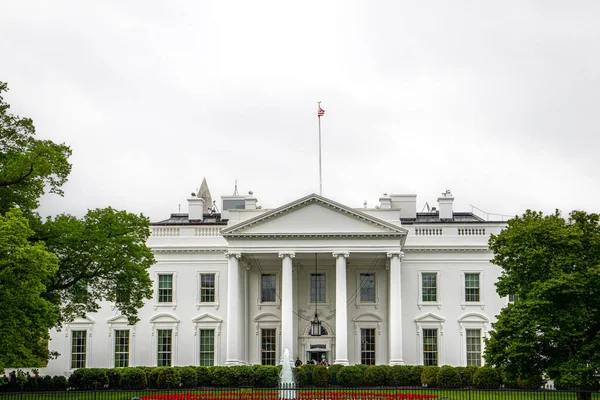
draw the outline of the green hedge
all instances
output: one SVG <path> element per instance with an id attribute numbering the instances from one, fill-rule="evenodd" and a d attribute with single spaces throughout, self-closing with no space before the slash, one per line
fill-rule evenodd
<path id="1" fill-rule="evenodd" d="M 387 374 L 389 367 L 387 366 L 370 366 L 364 370 L 364 379 L 363 384 L 366 386 L 382 386 L 386 384 L 387 378 Z"/>
<path id="2" fill-rule="evenodd" d="M 477 388 L 482 388 L 491 389 L 499 387 L 501 381 L 499 372 L 494 368 L 486 366 L 483 366 L 476 371 L 473 377 L 473 386 Z"/>
<path id="3" fill-rule="evenodd" d="M 363 368 L 356 366 L 348 366 L 341 369 L 337 376 L 337 382 L 339 385 L 346 386 L 355 387 L 362 386 L 364 381 Z"/>
<path id="4" fill-rule="evenodd" d="M 435 366 L 427 366 L 423 368 L 421 375 L 421 382 L 423 385 L 427 385 L 427 387 L 436 387 L 437 385 L 438 376 L 440 368 L 441 367 Z"/>
<path id="5" fill-rule="evenodd" d="M 313 371 L 313 375 L 312 380 L 314 386 L 323 387 L 329 385 L 331 380 L 331 374 L 327 367 L 323 366 L 316 366 Z"/>
<path id="6" fill-rule="evenodd" d="M 145 371 L 139 368 L 124 368 L 121 374 L 120 381 L 120 385 L 122 389 L 131 390 L 140 390 L 144 389 L 148 387 L 148 383 Z"/>
<path id="7" fill-rule="evenodd" d="M 446 365 L 441 367 L 438 374 L 437 381 L 437 386 L 441 388 L 458 388 L 462 386 L 462 380 L 459 371 L 454 367 Z"/>

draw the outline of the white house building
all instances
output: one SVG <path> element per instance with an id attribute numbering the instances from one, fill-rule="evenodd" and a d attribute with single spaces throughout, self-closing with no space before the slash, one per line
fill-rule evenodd
<path id="1" fill-rule="evenodd" d="M 454 212 L 452 195 L 449 190 L 439 197 L 437 210 L 417 212 L 416 194 L 382 195 L 379 207 L 354 209 L 321 196 L 312 194 L 272 210 L 261 209 L 252 193 L 245 196 L 223 196 L 218 213 L 204 181 L 201 189 L 188 199 L 189 213 L 171 214 L 171 218 L 153 224 L 149 243 L 158 262 L 149 270 L 154 283 L 154 296 L 139 312 L 140 321 L 133 327 L 107 302 L 99 312 L 66 324 L 60 332 L 53 331 L 50 349 L 62 353 L 58 359 L 50 361 L 45 373 L 64 374 L 80 367 L 105 367 L 175 365 L 239 365 L 279 363 L 285 349 L 303 361 L 327 359 L 331 364 L 380 364 L 465 365 L 482 363 L 483 340 L 500 310 L 509 301 L 497 295 L 494 285 L 501 270 L 490 263 L 489 236 L 500 232 L 506 223 L 485 220 L 469 212 Z M 320 331 L 310 332 L 315 313 L 320 323 Z"/>

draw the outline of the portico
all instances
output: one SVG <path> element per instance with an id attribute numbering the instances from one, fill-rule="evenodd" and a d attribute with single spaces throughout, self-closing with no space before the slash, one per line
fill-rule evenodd
<path id="1" fill-rule="evenodd" d="M 279 363 L 285 348 L 289 349 L 293 358 L 300 357 L 302 361 L 313 353 L 326 354 L 332 363 L 347 365 L 361 362 L 361 357 L 367 357 L 375 363 L 403 364 L 402 329 L 401 277 L 402 247 L 406 239 L 406 230 L 400 226 L 373 217 L 314 194 L 240 223 L 221 231 L 228 244 L 227 290 L 228 300 L 226 331 L 226 365 L 266 363 L 276 359 Z M 316 308 L 325 333 L 322 337 L 310 337 L 308 327 Z"/>

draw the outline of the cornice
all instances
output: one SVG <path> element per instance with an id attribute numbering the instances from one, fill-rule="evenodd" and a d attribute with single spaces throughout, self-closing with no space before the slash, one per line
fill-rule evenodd
<path id="1" fill-rule="evenodd" d="M 233 233 L 225 235 L 228 239 L 241 239 L 258 238 L 281 239 L 301 239 L 324 238 L 378 238 L 383 237 L 387 238 L 394 237 L 400 238 L 406 235 L 402 233 L 396 232 L 343 232 L 345 233 L 337 232 L 323 232 L 319 233 L 238 233 L 240 234 Z"/>
<path id="2" fill-rule="evenodd" d="M 403 251 L 408 253 L 409 252 L 490 252 L 490 249 L 486 246 L 469 247 L 463 246 L 465 247 L 403 247 Z"/>
<path id="3" fill-rule="evenodd" d="M 150 248 L 155 253 L 162 253 L 160 254 L 169 253 L 224 253 L 228 251 L 228 247 L 216 248 L 212 248 L 190 247 L 180 247 L 176 248 L 172 247 L 164 248 Z"/>

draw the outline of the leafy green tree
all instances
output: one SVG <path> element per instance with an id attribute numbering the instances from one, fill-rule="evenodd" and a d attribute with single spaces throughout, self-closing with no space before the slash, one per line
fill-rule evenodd
<path id="1" fill-rule="evenodd" d="M 47 284 L 58 270 L 58 258 L 48 250 L 42 242 L 32 243 L 28 240 L 34 233 L 30 228 L 27 220 L 19 210 L 13 210 L 4 215 L 0 215 L 0 368 L 18 365 L 43 366 L 48 357 L 47 341 L 49 337 L 48 330 L 58 322 L 59 312 L 57 304 L 44 298 Z"/>
<path id="2" fill-rule="evenodd" d="M 56 144 L 51 141 L 35 139 L 35 128 L 31 119 L 25 118 L 9 113 L 10 105 L 5 102 L 2 94 L 8 90 L 7 83 L 0 82 L 0 213 L 4 214 L 11 208 L 16 206 L 24 210 L 33 210 L 37 208 L 39 199 L 46 191 L 62 195 L 61 187 L 66 181 L 71 169 L 68 159 L 71 154 L 70 148 L 64 144 Z"/>
<path id="3" fill-rule="evenodd" d="M 152 284 L 147 271 L 154 262 L 153 254 L 145 243 L 149 235 L 149 221 L 146 217 L 110 208 L 91 210 L 82 218 L 66 215 L 60 215 L 43 221 L 35 211 L 39 204 L 39 198 L 46 192 L 62 195 L 61 187 L 66 181 L 71 169 L 68 159 L 72 152 L 68 146 L 34 138 L 35 130 L 32 120 L 9 113 L 10 107 L 1 95 L 8 90 L 6 83 L 0 82 L 0 214 L 1 220 L 0 243 L 0 367 L 27 367 L 44 365 L 50 355 L 47 349 L 48 329 L 86 313 L 97 311 L 102 301 L 111 301 L 133 324 L 138 320 L 137 311 L 152 294 Z"/>
<path id="4" fill-rule="evenodd" d="M 502 274 L 497 283 L 497 292 L 502 296 L 517 294 L 519 299 L 501 311 L 487 341 L 485 357 L 488 364 L 501 367 L 510 376 L 520 381 L 537 380 L 544 373 L 561 386 L 589 387 L 596 384 L 594 376 L 600 367 L 600 228 L 598 215 L 575 211 L 565 220 L 558 211 L 550 215 L 528 210 L 524 215 L 510 220 L 506 230 L 490 238 L 490 248 L 495 253 L 492 262 L 502 268 Z"/>

